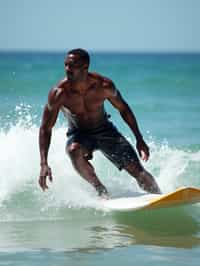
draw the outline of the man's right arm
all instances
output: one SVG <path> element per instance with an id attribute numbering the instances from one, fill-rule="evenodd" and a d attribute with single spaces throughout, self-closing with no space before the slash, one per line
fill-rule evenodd
<path id="1" fill-rule="evenodd" d="M 51 140 L 51 137 L 52 129 L 56 121 L 58 115 L 59 109 L 59 103 L 58 99 L 59 93 L 58 88 L 55 88 L 50 91 L 48 98 L 48 102 L 45 107 L 44 110 L 43 114 L 42 121 L 39 132 L 39 140 L 40 158 L 40 162 L 41 168 L 40 172 L 39 183 L 42 189 L 44 190 L 48 188 L 47 184 L 46 183 L 46 177 L 48 176 L 50 181 L 52 181 L 51 169 L 48 165 L 48 153 Z"/>

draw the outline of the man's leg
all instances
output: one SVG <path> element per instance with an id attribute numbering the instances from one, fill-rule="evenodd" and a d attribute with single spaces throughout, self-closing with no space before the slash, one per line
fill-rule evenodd
<path id="1" fill-rule="evenodd" d="M 66 149 L 67 152 L 71 160 L 74 167 L 80 175 L 92 185 L 94 186 L 97 191 L 99 195 L 108 194 L 107 190 L 103 184 L 100 181 L 97 176 L 93 167 L 88 161 L 87 156 L 88 158 L 87 153 L 85 149 L 81 147 L 82 146 L 78 143 L 71 143 Z"/>
<path id="2" fill-rule="evenodd" d="M 129 164 L 124 168 L 131 176 L 135 177 L 140 187 L 146 191 L 152 193 L 161 194 L 161 191 L 155 180 L 152 175 L 143 168 L 139 161 L 137 162 L 132 162 Z"/>

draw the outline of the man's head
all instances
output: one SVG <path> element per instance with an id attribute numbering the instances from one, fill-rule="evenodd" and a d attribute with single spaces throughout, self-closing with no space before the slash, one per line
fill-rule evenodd
<path id="1" fill-rule="evenodd" d="M 67 55 L 75 55 L 78 59 L 79 57 L 79 63 L 80 61 L 83 65 L 84 64 L 88 65 L 89 68 L 90 61 L 90 57 L 87 51 L 83 49 L 79 48 L 78 49 L 74 49 L 69 51 Z"/>
<path id="2" fill-rule="evenodd" d="M 73 80 L 79 80 L 86 74 L 87 74 L 90 61 L 90 58 L 88 52 L 84 50 L 79 48 L 80 49 L 76 49 L 70 50 L 67 54 L 67 56 L 64 63 L 65 63 L 65 69 L 68 79 Z"/>

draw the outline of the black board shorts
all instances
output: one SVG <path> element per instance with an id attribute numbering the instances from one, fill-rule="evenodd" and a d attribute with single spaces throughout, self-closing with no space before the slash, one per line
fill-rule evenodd
<path id="1" fill-rule="evenodd" d="M 67 135 L 68 139 L 67 140 L 67 147 L 73 143 L 78 143 L 85 148 L 92 154 L 93 151 L 98 150 L 100 151 L 120 170 L 126 167 L 129 163 L 134 162 L 139 162 L 138 157 L 132 145 L 128 142 L 126 138 L 122 136 L 122 135 L 110 121 L 108 121 L 99 127 L 94 129 L 90 129 L 84 130 L 77 128 L 72 128 L 68 129 Z"/>

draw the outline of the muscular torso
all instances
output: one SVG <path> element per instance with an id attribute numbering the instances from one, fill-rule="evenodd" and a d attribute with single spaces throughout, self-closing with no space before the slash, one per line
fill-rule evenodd
<path id="1" fill-rule="evenodd" d="M 104 123 L 107 118 L 104 108 L 104 102 L 106 98 L 107 90 L 109 87 L 110 83 L 95 74 L 88 74 L 88 80 L 86 84 L 83 84 L 83 89 L 79 88 L 73 88 L 71 83 L 66 80 L 61 83 L 60 86 L 61 91 L 59 96 L 60 100 L 60 110 L 62 110 L 64 114 L 67 118 L 70 127 L 74 127 L 86 129 L 89 128 L 95 128 L 99 126 Z"/>

